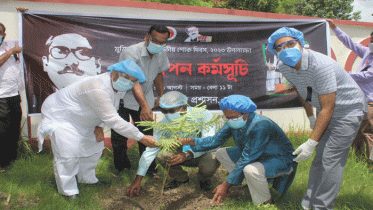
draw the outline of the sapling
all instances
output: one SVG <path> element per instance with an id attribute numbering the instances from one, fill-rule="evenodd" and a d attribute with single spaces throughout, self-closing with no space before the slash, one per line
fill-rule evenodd
<path id="1" fill-rule="evenodd" d="M 161 153 L 168 152 L 174 153 L 181 144 L 178 140 L 178 138 L 198 137 L 202 130 L 208 130 L 217 125 L 221 116 L 216 114 L 213 115 L 212 119 L 206 122 L 201 120 L 205 117 L 204 113 L 207 109 L 206 110 L 207 105 L 202 105 L 204 101 L 193 108 L 186 111 L 180 112 L 181 116 L 179 118 L 175 119 L 168 123 L 164 123 L 152 121 L 145 121 L 137 122 L 138 126 L 142 126 L 147 127 L 144 131 L 152 129 L 156 131 L 160 138 L 156 145 L 157 146 L 161 147 Z"/>

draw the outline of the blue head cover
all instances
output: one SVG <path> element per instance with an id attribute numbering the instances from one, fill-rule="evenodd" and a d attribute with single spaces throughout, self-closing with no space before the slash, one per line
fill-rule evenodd
<path id="1" fill-rule="evenodd" d="M 231 95 L 229 96 L 224 98 L 220 100 L 219 106 L 221 110 L 225 110 L 226 109 L 242 113 L 246 114 L 247 113 L 251 113 L 255 111 L 256 111 L 257 107 L 255 103 L 248 97 L 241 95 Z"/>
<path id="2" fill-rule="evenodd" d="M 271 53 L 276 54 L 275 50 L 274 49 L 274 45 L 277 39 L 281 38 L 282 37 L 293 37 L 299 40 L 303 48 L 304 46 L 304 36 L 302 32 L 296 29 L 292 28 L 282 27 L 274 32 L 268 39 L 268 48 Z"/>
<path id="3" fill-rule="evenodd" d="M 112 71 L 115 70 L 119 72 L 123 72 L 128 74 L 138 79 L 139 82 L 142 83 L 146 81 L 146 78 L 142 70 L 136 63 L 129 59 L 128 60 L 122 61 L 118 63 L 112 65 L 108 67 L 108 70 Z"/>
<path id="4" fill-rule="evenodd" d="M 162 108 L 166 109 L 178 107 L 182 106 L 186 104 L 187 104 L 188 100 L 187 96 L 177 91 L 170 91 L 165 94 L 160 98 L 160 102 L 159 106 Z"/>

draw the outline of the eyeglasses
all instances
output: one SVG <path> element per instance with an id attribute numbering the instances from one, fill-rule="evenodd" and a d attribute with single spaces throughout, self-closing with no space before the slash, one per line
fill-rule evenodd
<path id="1" fill-rule="evenodd" d="M 63 59 L 67 57 L 71 53 L 73 53 L 78 60 L 85 61 L 90 59 L 93 57 L 92 53 L 92 49 L 87 48 L 83 47 L 79 47 L 75 49 L 70 49 L 66 47 L 62 46 L 54 46 L 56 47 L 52 47 L 50 51 L 51 56 L 56 59 Z"/>
<path id="2" fill-rule="evenodd" d="M 132 82 L 136 84 L 137 82 L 138 84 L 138 79 L 136 78 L 131 78 L 127 73 L 123 72 L 118 72 L 118 75 L 126 79 L 131 81 Z"/>
<path id="3" fill-rule="evenodd" d="M 164 114 L 170 114 L 178 112 L 180 110 L 181 110 L 182 107 L 174 107 L 176 108 L 165 109 L 161 109 L 161 112 Z"/>
<path id="4" fill-rule="evenodd" d="M 289 40 L 281 43 L 275 46 L 274 45 L 274 50 L 278 53 L 279 53 L 283 50 L 287 48 L 292 48 L 296 46 L 298 39 L 291 39 L 293 40 Z"/>
<path id="5" fill-rule="evenodd" d="M 155 44 L 160 45 L 164 47 L 167 45 L 167 41 L 163 42 L 161 42 L 156 39 L 152 38 L 150 34 L 148 36 L 150 41 Z"/>
<path id="6" fill-rule="evenodd" d="M 228 117 L 224 116 L 221 118 L 225 121 L 230 121 L 228 120 L 232 121 L 236 121 L 240 119 L 239 118 L 243 116 L 242 112 L 239 116 L 227 118 Z"/>

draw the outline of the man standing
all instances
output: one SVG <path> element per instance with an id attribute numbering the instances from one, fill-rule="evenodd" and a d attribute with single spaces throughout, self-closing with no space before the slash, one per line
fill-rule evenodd
<path id="1" fill-rule="evenodd" d="M 316 107 L 318 115 L 313 131 L 309 139 L 295 150 L 294 154 L 300 154 L 293 160 L 300 162 L 310 158 L 316 146 L 316 155 L 311 166 L 307 190 L 302 202 L 303 209 L 333 209 L 334 204 L 339 192 L 350 147 L 355 137 L 363 119 L 364 115 L 367 111 L 367 106 L 364 94 L 356 83 L 338 63 L 329 57 L 309 49 L 304 48 L 304 40 L 303 33 L 293 28 L 283 27 L 274 32 L 268 39 L 268 47 L 270 51 L 278 56 L 280 60 L 278 67 L 280 71 L 285 77 L 296 89 L 304 105 L 308 117 L 314 116 L 312 106 Z"/>
<path id="2" fill-rule="evenodd" d="M 0 169 L 9 165 L 17 156 L 18 143 L 20 136 L 20 127 L 22 115 L 21 104 L 20 106 L 21 100 L 19 93 L 24 87 L 22 79 L 22 72 L 19 66 L 19 60 L 17 54 L 21 52 L 22 48 L 9 41 L 4 41 L 6 34 L 6 27 L 0 22 L 0 139 L 1 143 L 0 156 Z"/>
<path id="3" fill-rule="evenodd" d="M 352 145 L 353 148 L 355 149 L 356 155 L 366 157 L 373 161 L 372 149 L 373 147 L 373 31 L 370 35 L 370 43 L 368 47 L 356 43 L 345 33 L 338 27 L 334 23 L 332 20 L 327 20 L 331 29 L 332 29 L 340 41 L 348 48 L 357 54 L 362 60 L 360 64 L 357 68 L 355 73 L 349 72 L 350 75 L 356 82 L 360 87 L 364 93 L 368 103 L 368 112 L 364 119 L 357 135 Z"/>
<path id="4" fill-rule="evenodd" d="M 141 187 L 141 180 L 146 173 L 152 161 L 157 157 L 164 168 L 166 168 L 166 163 L 169 161 L 170 166 L 169 175 L 173 180 L 165 186 L 165 190 L 173 189 L 178 187 L 182 184 L 189 182 L 188 172 L 183 170 L 182 166 L 191 167 L 198 167 L 198 171 L 200 188 L 205 191 L 210 190 L 211 184 L 210 179 L 215 173 L 220 164 L 215 157 L 215 152 L 211 151 L 205 152 L 194 152 L 190 149 L 190 145 L 179 147 L 176 154 L 165 153 L 163 154 L 158 154 L 161 148 L 150 148 L 148 147 L 141 157 L 139 164 L 139 169 L 136 178 L 130 187 L 126 192 L 128 196 L 132 197 L 133 194 L 139 195 Z M 160 99 L 160 107 L 165 116 L 160 123 L 172 123 L 172 121 L 179 118 L 188 110 L 190 111 L 194 109 L 193 107 L 187 107 L 187 96 L 177 91 L 172 91 L 163 95 Z M 212 114 L 207 110 L 197 114 L 203 116 L 203 117 L 191 119 L 193 123 L 206 123 L 212 119 Z M 204 137 L 213 136 L 215 133 L 215 128 L 203 130 L 201 132 L 201 136 Z M 164 130 L 155 130 L 155 138 L 159 141 Z M 174 134 L 169 132 L 164 138 L 171 138 Z"/>
<path id="5" fill-rule="evenodd" d="M 130 115 L 134 123 L 141 121 L 153 121 L 153 115 L 152 108 L 158 107 L 159 99 L 155 99 L 153 93 L 153 84 L 154 84 L 158 94 L 158 98 L 162 96 L 164 87 L 162 72 L 169 70 L 170 64 L 166 54 L 162 49 L 165 47 L 170 34 L 169 30 L 164 26 L 159 26 L 153 25 L 145 36 L 145 41 L 128 47 L 120 54 L 119 62 L 125 60 L 130 59 L 141 67 L 147 80 L 141 84 L 136 84 L 131 91 L 127 92 L 119 108 L 118 112 L 121 117 L 127 121 L 130 121 Z M 118 171 L 131 167 L 127 154 L 127 138 L 123 137 L 112 130 L 111 133 L 111 138 L 114 154 L 114 165 Z M 148 174 L 152 176 L 157 176 L 154 161 L 148 170 Z M 153 130 L 145 131 L 143 127 L 139 127 L 140 131 L 147 135 L 153 135 Z M 140 156 L 144 152 L 146 148 L 143 144 L 139 143 L 139 148 Z"/>

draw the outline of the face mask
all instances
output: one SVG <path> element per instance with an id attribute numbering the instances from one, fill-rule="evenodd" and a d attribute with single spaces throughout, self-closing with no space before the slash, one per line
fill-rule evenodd
<path id="1" fill-rule="evenodd" d="M 132 89 L 132 88 L 134 85 L 135 84 L 131 81 L 119 76 L 118 80 L 116 82 L 112 81 L 113 84 L 113 88 L 118 91 L 122 92 Z"/>
<path id="2" fill-rule="evenodd" d="M 4 37 L 0 35 L 0 45 L 3 41 L 3 39 Z"/>
<path id="3" fill-rule="evenodd" d="M 165 114 L 166 119 L 170 121 L 171 121 L 180 117 L 181 116 L 179 112 L 175 112 L 177 113 L 167 114 Z"/>
<path id="4" fill-rule="evenodd" d="M 279 59 L 284 63 L 287 65 L 292 66 L 290 67 L 295 67 L 296 64 L 300 61 L 302 54 L 297 44 L 294 48 L 289 48 L 282 50 L 279 54 Z"/>
<path id="5" fill-rule="evenodd" d="M 238 129 L 243 127 L 246 123 L 247 122 L 243 120 L 243 116 L 239 117 L 238 119 L 234 120 L 228 120 L 227 122 L 228 126 L 232 128 L 233 129 Z"/>
<path id="6" fill-rule="evenodd" d="M 371 52 L 373 53 L 373 43 L 370 43 L 368 46 Z"/>
<path id="7" fill-rule="evenodd" d="M 152 54 L 156 54 L 162 51 L 164 47 L 165 46 L 155 44 L 150 41 L 149 40 L 149 45 L 147 46 L 147 50 Z"/>

